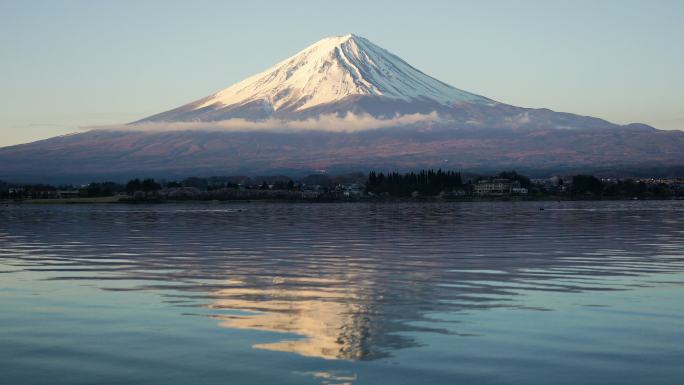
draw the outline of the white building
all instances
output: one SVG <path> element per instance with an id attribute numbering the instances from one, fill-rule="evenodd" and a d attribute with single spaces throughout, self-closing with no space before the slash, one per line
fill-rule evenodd
<path id="1" fill-rule="evenodd" d="M 513 185 L 512 181 L 508 179 L 494 179 L 490 180 L 481 180 L 476 183 L 473 191 L 475 195 L 482 196 L 499 196 L 510 195 L 512 191 Z"/>
<path id="2" fill-rule="evenodd" d="M 480 196 L 505 196 L 514 194 L 517 195 L 524 195 L 528 194 L 528 189 L 521 187 L 519 181 L 512 181 L 508 179 L 491 179 L 489 180 L 479 180 L 473 187 L 473 194 Z"/>

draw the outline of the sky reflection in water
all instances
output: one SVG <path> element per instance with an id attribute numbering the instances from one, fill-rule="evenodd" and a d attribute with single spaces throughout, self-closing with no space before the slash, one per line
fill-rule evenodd
<path id="1" fill-rule="evenodd" d="M 593 378 L 604 383 L 630 383 L 630 376 L 609 377 L 618 364 L 667 355 L 672 359 L 684 357 L 684 349 L 664 342 L 653 345 L 653 338 L 684 342 L 676 327 L 684 314 L 682 303 L 670 302 L 673 296 L 682 294 L 684 259 L 684 202 L 406 204 L 279 204 L 124 206 L 9 206 L 0 210 L 0 254 L 3 309 L 28 305 L 17 305 L 21 287 L 30 287 L 41 301 L 53 301 L 59 312 L 77 314 L 90 306 L 105 306 L 124 311 L 135 295 L 152 294 L 157 302 L 147 314 L 131 314 L 121 333 L 136 332 L 124 328 L 156 324 L 160 313 L 178 322 L 190 322 L 195 331 L 179 327 L 181 335 L 195 333 L 189 343 L 199 350 L 222 327 L 247 346 L 214 347 L 216 353 L 245 354 L 241 369 L 286 353 L 296 353 L 285 360 L 291 377 L 274 376 L 282 383 L 373 383 L 375 377 L 389 379 L 387 365 L 394 367 L 395 383 L 451 383 L 456 380 L 498 383 L 502 375 L 511 383 L 542 383 L 539 368 L 575 370 L 598 363 Z M 658 372 L 666 381 L 683 370 L 662 365 L 650 367 L 643 361 L 639 373 Z M 55 319 L 68 340 L 80 338 L 77 320 Z M 48 291 L 57 284 L 79 288 L 77 301 Z M 13 326 L 39 314 L 31 310 L 12 318 L 0 318 L 0 326 Z M 11 335 L 0 332 L 19 348 L 31 337 L 16 331 Z M 120 303 L 92 303 L 106 293 L 116 294 Z M 508 368 L 528 367 L 512 379 L 504 368 Z M 202 332 L 198 322 L 221 327 L 215 331 Z M 586 335 L 571 335 L 562 328 L 585 330 Z M 225 372 L 205 381 L 220 384 Z M 249 383 L 250 373 L 246 368 L 240 383 Z M 659 305 L 639 300 L 654 295 Z M 571 383 L 578 379 L 570 375 L 557 383 Z M 635 334 L 630 325 L 641 325 L 642 335 Z M 0 358 L 13 354 L 0 346 Z M 653 351 L 637 351 L 651 343 Z M 149 349 L 165 349 L 162 343 Z M 126 354 L 113 349 L 113 356 Z"/>

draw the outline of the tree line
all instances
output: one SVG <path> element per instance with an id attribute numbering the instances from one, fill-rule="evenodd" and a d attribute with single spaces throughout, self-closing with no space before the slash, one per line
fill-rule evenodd
<path id="1" fill-rule="evenodd" d="M 646 199 L 650 198 L 665 199 L 684 195 L 684 191 L 676 186 L 672 186 L 662 183 L 646 183 L 643 181 L 635 181 L 630 179 L 622 180 L 601 180 L 591 175 L 576 175 L 572 177 L 570 186 L 566 191 L 568 195 L 573 198 L 604 198 L 608 199 L 613 198 L 633 198 Z"/>
<path id="2" fill-rule="evenodd" d="M 433 170 L 430 169 L 417 172 L 402 173 L 394 172 L 385 174 L 380 172 L 371 171 L 368 176 L 366 187 L 367 192 L 377 195 L 385 194 L 397 197 L 408 197 L 415 193 L 423 195 L 436 195 L 443 191 L 456 189 L 463 185 L 463 179 L 461 173 L 453 171 Z"/>
<path id="3" fill-rule="evenodd" d="M 0 199 L 55 198 L 67 191 L 71 197 L 76 192 L 79 197 L 103 197 L 126 194 L 130 196 L 156 197 L 161 189 L 165 191 L 186 188 L 215 193 L 203 195 L 212 196 L 230 195 L 228 190 L 246 190 L 254 192 L 244 196 L 269 196 L 274 194 L 259 194 L 255 191 L 274 192 L 294 192 L 315 191 L 334 200 L 348 196 L 351 188 L 359 189 L 372 197 L 385 196 L 402 198 L 416 196 L 458 195 L 463 196 L 472 195 L 474 185 L 482 180 L 506 179 L 529 191 L 527 196 L 531 198 L 586 199 L 622 199 L 626 198 L 655 199 L 679 198 L 684 196 L 684 183 L 662 183 L 654 181 L 616 180 L 603 180 L 591 175 L 580 174 L 569 177 L 533 181 L 528 177 L 515 171 L 506 171 L 491 175 L 464 175 L 457 171 L 428 169 L 408 173 L 371 171 L 367 174 L 355 173 L 333 176 L 322 174 L 313 174 L 296 180 L 285 176 L 243 177 L 238 176 L 212 177 L 191 177 L 178 181 L 156 180 L 152 178 L 134 178 L 125 183 L 109 182 L 93 182 L 83 186 L 38 184 L 13 184 L 0 181 Z"/>

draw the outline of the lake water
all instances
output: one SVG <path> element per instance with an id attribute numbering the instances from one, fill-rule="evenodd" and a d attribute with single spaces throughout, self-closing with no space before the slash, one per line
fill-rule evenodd
<path id="1" fill-rule="evenodd" d="M 305 204 L 13 205 L 0 207 L 0 383 L 5 384 L 550 384 L 681 384 L 684 378 L 684 202 L 563 202 L 416 204 Z"/>

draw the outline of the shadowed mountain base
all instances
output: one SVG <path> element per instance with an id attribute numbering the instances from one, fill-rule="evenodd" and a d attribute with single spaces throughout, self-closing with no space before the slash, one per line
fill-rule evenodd
<path id="1" fill-rule="evenodd" d="M 55 181 L 86 182 L 95 177 L 99 180 L 108 178 L 121 179 L 136 176 L 166 177 L 196 175 L 250 175 L 274 173 L 302 174 L 317 170 L 332 172 L 375 170 L 401 170 L 421 168 L 435 168 L 469 170 L 498 170 L 503 169 L 534 170 L 548 174 L 565 170 L 634 170 L 647 168 L 664 170 L 668 167 L 684 165 L 684 132 L 623 128 L 608 130 L 479 130 L 434 128 L 419 130 L 406 127 L 355 132 L 351 133 L 311 131 L 289 133 L 259 132 L 182 131 L 158 132 L 97 130 L 0 149 L 0 179 L 15 181 Z"/>

